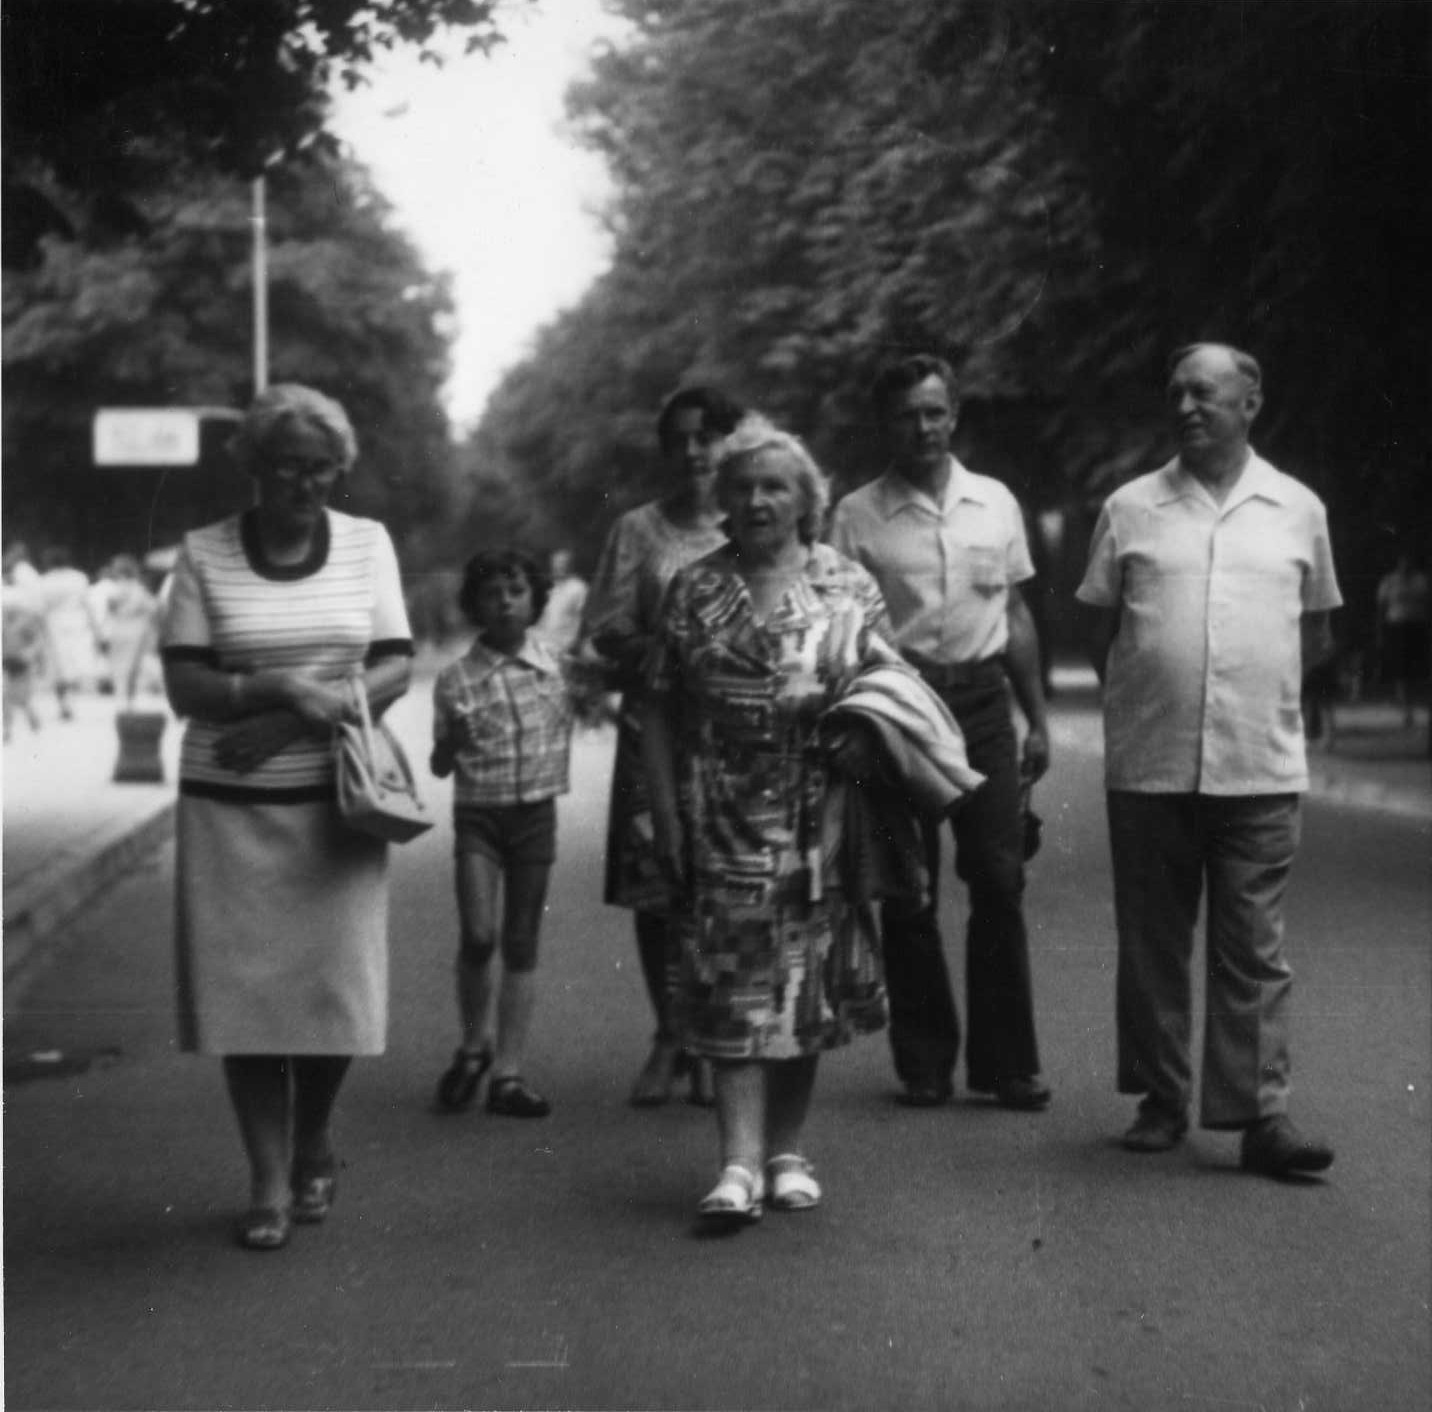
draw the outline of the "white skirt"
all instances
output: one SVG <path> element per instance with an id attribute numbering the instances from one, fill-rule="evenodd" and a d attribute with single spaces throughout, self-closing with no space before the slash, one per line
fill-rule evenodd
<path id="1" fill-rule="evenodd" d="M 224 1055 L 286 1054 L 375 1055 L 384 1052 L 387 1023 L 387 845 L 344 827 L 334 803 L 230 803 L 181 794 L 177 814 L 176 893 L 176 969 L 179 1045 L 183 1051 Z"/>

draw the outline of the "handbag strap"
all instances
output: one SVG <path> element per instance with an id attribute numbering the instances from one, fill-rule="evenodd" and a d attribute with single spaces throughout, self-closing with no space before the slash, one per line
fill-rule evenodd
<path id="1" fill-rule="evenodd" d="M 356 700 L 359 718 L 359 724 L 363 734 L 365 753 L 370 761 L 374 755 L 374 729 L 365 681 L 361 673 L 355 672 L 350 679 L 350 685 Z"/>

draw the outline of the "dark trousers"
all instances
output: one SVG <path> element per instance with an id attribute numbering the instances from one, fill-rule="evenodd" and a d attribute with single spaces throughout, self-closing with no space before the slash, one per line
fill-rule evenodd
<path id="1" fill-rule="evenodd" d="M 966 1065 L 971 1089 L 992 1091 L 1001 1079 L 1039 1073 L 1027 936 L 1022 909 L 1024 878 L 1020 778 L 1015 735 L 1002 679 L 939 690 L 964 733 L 970 764 L 987 777 L 984 785 L 963 802 L 952 820 L 957 874 L 969 888 L 969 914 L 966 955 L 968 1036 Z M 958 1055 L 961 1031 L 937 920 L 941 848 L 938 822 L 924 828 L 931 878 L 931 901 L 924 910 L 889 902 L 882 910 L 884 957 L 891 1016 L 890 1037 L 897 1075 L 907 1085 L 949 1086 Z"/>

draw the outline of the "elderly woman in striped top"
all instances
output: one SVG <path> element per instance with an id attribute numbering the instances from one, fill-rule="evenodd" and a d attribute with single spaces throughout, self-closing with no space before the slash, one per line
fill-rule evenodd
<path id="1" fill-rule="evenodd" d="M 337 1182 L 329 1119 L 352 1056 L 380 1054 L 385 1046 L 387 989 L 387 845 L 345 828 L 336 808 L 331 742 L 334 725 L 354 712 L 356 680 L 378 713 L 407 690 L 412 646 L 393 545 L 381 524 L 326 508 L 356 458 L 355 436 L 342 406 L 311 389 L 289 383 L 260 393 L 240 426 L 232 451 L 257 490 L 254 508 L 187 535 L 175 571 L 161 637 L 167 692 L 176 712 L 188 718 L 181 755 L 176 874 L 179 1039 L 185 1051 L 219 1055 L 251 1171 L 249 1206 L 235 1233 L 245 1248 L 269 1251 L 287 1244 L 291 1221 L 318 1223 L 327 1216 Z"/>

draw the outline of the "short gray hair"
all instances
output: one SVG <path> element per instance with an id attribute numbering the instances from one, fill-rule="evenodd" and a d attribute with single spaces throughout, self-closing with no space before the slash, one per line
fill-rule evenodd
<path id="1" fill-rule="evenodd" d="M 326 438 L 335 457 L 345 472 L 350 469 L 357 455 L 357 442 L 351 423 L 344 409 L 338 402 L 311 388 L 295 383 L 273 384 L 254 398 L 230 444 L 230 452 L 242 470 L 253 472 L 277 433 L 286 427 L 300 425 L 317 430 Z"/>
<path id="2" fill-rule="evenodd" d="M 716 444 L 713 455 L 716 476 L 715 491 L 718 504 L 723 503 L 729 473 L 737 463 L 761 454 L 775 453 L 786 458 L 795 471 L 797 482 L 806 500 L 806 507 L 798 522 L 798 536 L 804 544 L 812 544 L 819 540 L 823 532 L 830 498 L 828 481 L 800 438 L 779 428 L 759 414 L 748 414 L 729 435 Z"/>
<path id="3" fill-rule="evenodd" d="M 1227 353 L 1237 370 L 1247 381 L 1251 389 L 1261 391 L 1263 374 L 1259 362 L 1253 355 L 1233 345 L 1217 341 L 1200 341 L 1187 344 L 1175 349 L 1168 359 L 1166 373 L 1170 377 L 1181 363 L 1190 356 L 1206 349 L 1218 349 Z"/>

